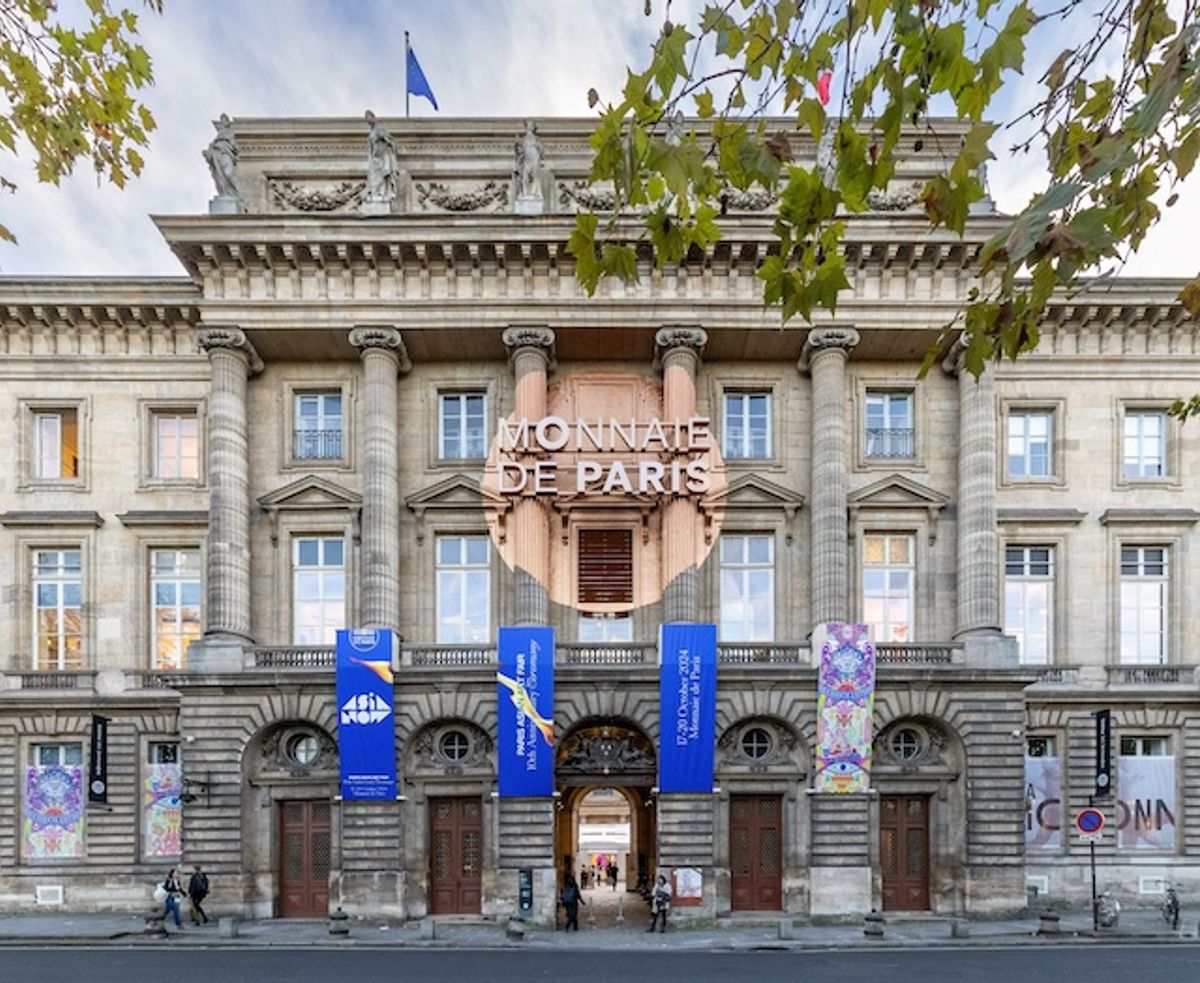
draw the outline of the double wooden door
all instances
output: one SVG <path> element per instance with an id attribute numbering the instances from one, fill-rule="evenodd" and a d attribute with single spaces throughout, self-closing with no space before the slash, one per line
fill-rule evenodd
<path id="1" fill-rule="evenodd" d="M 930 800 L 928 796 L 912 795 L 889 795 L 881 797 L 880 847 L 883 905 L 885 910 L 927 910 L 930 906 L 929 820 Z"/>
<path id="2" fill-rule="evenodd" d="M 323 918 L 329 914 L 329 877 L 331 866 L 331 809 L 329 801 L 286 800 L 279 803 L 279 917 L 302 917 Z"/>
<path id="3" fill-rule="evenodd" d="M 730 797 L 730 841 L 731 905 L 734 910 L 780 910 L 782 906 L 782 797 L 775 795 L 735 795 Z"/>
<path id="4" fill-rule="evenodd" d="M 432 914 L 478 914 L 481 910 L 481 879 L 483 855 L 482 803 L 478 797 L 445 797 L 430 799 L 430 910 Z"/>

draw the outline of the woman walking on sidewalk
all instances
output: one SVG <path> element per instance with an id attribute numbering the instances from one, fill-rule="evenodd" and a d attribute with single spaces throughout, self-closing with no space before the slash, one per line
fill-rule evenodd
<path id="1" fill-rule="evenodd" d="M 183 892 L 177 869 L 171 868 L 166 878 L 155 892 L 157 898 L 161 893 L 161 899 L 164 904 L 164 909 L 162 917 L 165 924 L 168 915 L 173 915 L 175 925 L 178 931 L 183 931 L 179 902 Z"/>
<path id="2" fill-rule="evenodd" d="M 667 919 L 672 893 L 665 876 L 660 874 L 652 891 L 651 902 L 652 921 L 651 925 L 646 931 L 652 934 L 661 917 L 660 933 L 665 933 Z"/>

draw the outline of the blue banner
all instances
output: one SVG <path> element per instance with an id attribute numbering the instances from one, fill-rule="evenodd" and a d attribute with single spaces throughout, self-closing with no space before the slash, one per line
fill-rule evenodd
<path id="1" fill-rule="evenodd" d="M 662 624 L 660 635 L 661 666 L 660 671 L 660 762 L 659 791 L 664 792 L 713 792 L 717 666 L 717 641 L 716 626 L 712 624 Z"/>
<path id="2" fill-rule="evenodd" d="M 498 790 L 501 797 L 548 796 L 554 793 L 554 629 L 547 627 L 500 627 L 499 632 L 499 667 L 497 675 L 498 709 Z"/>
<path id="3" fill-rule="evenodd" d="M 336 642 L 336 681 L 338 716 L 338 737 L 341 778 L 341 798 L 346 799 L 395 799 L 397 794 L 395 743 L 393 654 L 395 645 L 393 632 L 386 629 L 338 630 Z"/>

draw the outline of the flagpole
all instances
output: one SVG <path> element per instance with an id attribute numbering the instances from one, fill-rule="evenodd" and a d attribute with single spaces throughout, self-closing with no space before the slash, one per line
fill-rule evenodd
<path id="1" fill-rule="evenodd" d="M 406 100 L 405 104 L 406 110 L 406 119 L 410 114 L 409 99 L 408 76 L 409 48 L 409 31 L 404 31 L 405 41 L 405 92 Z"/>

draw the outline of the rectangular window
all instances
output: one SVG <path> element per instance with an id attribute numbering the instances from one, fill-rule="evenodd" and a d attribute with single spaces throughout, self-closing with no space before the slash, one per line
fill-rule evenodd
<path id="1" fill-rule="evenodd" d="M 772 453 L 771 414 L 771 394 L 764 392 L 726 392 L 724 396 L 723 446 L 722 453 L 726 459 L 768 459 Z"/>
<path id="2" fill-rule="evenodd" d="M 34 642 L 33 670 L 37 671 L 81 669 L 83 660 L 81 551 L 77 549 L 37 550 L 33 552 Z"/>
<path id="3" fill-rule="evenodd" d="M 1119 755 L 1117 759 L 1117 795 L 1122 821 L 1117 831 L 1117 847 L 1122 850 L 1170 852 L 1176 850 L 1176 830 L 1179 819 L 1178 787 L 1175 762 L 1168 737 L 1161 735 L 1121 735 L 1119 742 Z"/>
<path id="4" fill-rule="evenodd" d="M 1017 639 L 1021 663 L 1043 665 L 1052 662 L 1052 631 L 1054 592 L 1054 551 L 1052 546 L 1007 546 L 1005 557 L 1005 632 Z"/>
<path id="5" fill-rule="evenodd" d="M 346 615 L 346 583 L 344 541 L 341 537 L 298 537 L 293 542 L 293 644 L 310 646 L 330 646 L 336 643 L 336 631 L 345 627 Z"/>
<path id="6" fill-rule="evenodd" d="M 487 536 L 439 536 L 437 540 L 436 599 L 437 609 L 437 643 L 442 644 L 485 644 L 491 641 L 490 622 L 490 543 Z"/>
<path id="7" fill-rule="evenodd" d="M 1120 609 L 1120 662 L 1124 664 L 1161 664 L 1167 662 L 1168 594 L 1168 549 L 1160 546 L 1126 546 L 1121 549 Z"/>
<path id="8" fill-rule="evenodd" d="M 868 458 L 911 458 L 915 456 L 913 397 L 911 392 L 876 392 L 866 394 L 866 454 Z"/>
<path id="9" fill-rule="evenodd" d="M 633 619 L 627 614 L 593 614 L 581 613 L 579 619 L 578 640 L 583 643 L 628 643 L 633 641 Z"/>
<path id="10" fill-rule="evenodd" d="M 33 414 L 34 474 L 35 479 L 53 480 L 79 478 L 79 450 L 78 411 L 73 408 L 57 409 L 39 410 Z"/>
<path id="11" fill-rule="evenodd" d="M 720 540 L 720 637 L 723 642 L 774 642 L 775 585 L 774 580 L 774 537 L 770 535 L 721 535 Z"/>
<path id="12" fill-rule="evenodd" d="M 1026 740 L 1025 771 L 1025 840 L 1027 850 L 1061 848 L 1063 835 L 1062 780 L 1062 762 L 1058 756 L 1057 743 L 1053 736 L 1029 736 Z"/>
<path id="13" fill-rule="evenodd" d="M 181 412 L 177 413 L 157 412 L 152 414 L 153 442 L 152 474 L 155 479 L 172 480 L 196 480 L 199 476 L 199 453 L 198 420 L 196 413 Z"/>
<path id="14" fill-rule="evenodd" d="M 202 601 L 200 567 L 200 551 L 196 549 L 153 549 L 151 553 L 151 591 L 153 667 L 162 670 L 185 669 L 188 646 L 202 634 Z"/>
<path id="15" fill-rule="evenodd" d="M 1054 415 L 1052 411 L 1043 410 L 1011 411 L 1008 416 L 1008 473 L 1011 478 L 1034 478 L 1051 476 L 1053 467 L 1052 447 L 1054 423 Z"/>
<path id="16" fill-rule="evenodd" d="M 1126 411 L 1124 419 L 1124 437 L 1123 444 L 1124 474 L 1126 478 L 1151 478 L 1164 477 L 1166 473 L 1166 414 L 1158 411 Z"/>
<path id="17" fill-rule="evenodd" d="M 873 627 L 875 640 L 879 642 L 908 642 L 913 640 L 913 618 L 915 595 L 914 537 L 907 534 L 867 534 L 864 538 L 863 590 L 864 620 Z"/>
<path id="18" fill-rule="evenodd" d="M 142 803 L 142 853 L 144 858 L 175 857 L 181 855 L 182 775 L 178 742 L 156 741 L 147 744 L 147 760 L 143 770 Z"/>
<path id="19" fill-rule="evenodd" d="M 24 784 L 22 800 L 22 857 L 30 861 L 54 861 L 80 859 L 84 856 L 85 805 L 86 799 L 82 742 L 49 742 L 33 744 L 30 748 L 29 764 L 24 771 Z"/>
<path id="20" fill-rule="evenodd" d="M 486 458 L 486 396 L 481 393 L 458 393 L 454 394 L 441 394 L 439 398 L 439 460 L 473 460 Z"/>
<path id="21" fill-rule="evenodd" d="M 1161 736 L 1123 736 L 1120 740 L 1120 756 L 1138 756 L 1149 757 L 1166 756 L 1169 752 L 1169 745 L 1168 738 Z"/>
<path id="22" fill-rule="evenodd" d="M 298 460 L 338 460 L 343 458 L 343 419 L 342 396 L 341 392 L 312 392 L 295 394 L 294 419 L 294 441 L 293 456 Z"/>

